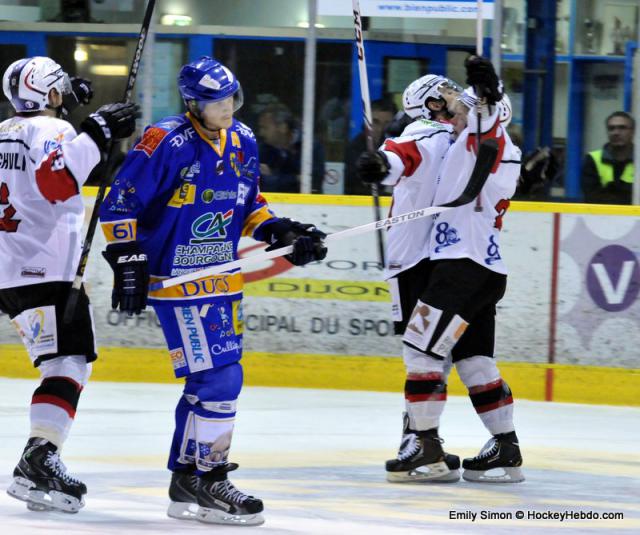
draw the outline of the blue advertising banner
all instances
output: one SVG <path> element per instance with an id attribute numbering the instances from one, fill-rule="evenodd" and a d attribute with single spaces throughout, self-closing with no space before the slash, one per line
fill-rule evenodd
<path id="1" fill-rule="evenodd" d="M 361 12 L 363 16 L 400 17 L 463 19 L 473 19 L 477 18 L 478 4 L 477 0 L 360 0 Z M 345 0 L 318 0 L 318 15 L 343 15 L 348 16 L 352 15 L 351 3 Z M 494 18 L 494 0 L 484 0 L 482 8 L 482 18 L 486 20 Z"/>

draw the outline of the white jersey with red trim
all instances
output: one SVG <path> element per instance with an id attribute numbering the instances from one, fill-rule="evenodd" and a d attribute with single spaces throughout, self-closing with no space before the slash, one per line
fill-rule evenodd
<path id="1" fill-rule="evenodd" d="M 68 122 L 42 115 L 33 117 L 13 117 L 0 123 L 0 251 L 0 288 L 5 288 L 54 281 L 72 281 L 80 257 L 81 233 L 84 216 L 84 204 L 79 193 L 90 172 L 100 159 L 99 149 L 87 134 L 78 134 Z"/>
<path id="2" fill-rule="evenodd" d="M 506 130 L 500 122 L 499 106 L 491 106 L 492 113 L 483 113 L 481 140 L 492 138 L 498 142 L 498 157 L 490 175 L 479 196 L 482 210 L 476 212 L 476 201 L 447 211 L 436 216 L 430 239 L 430 256 L 432 260 L 463 258 L 468 258 L 495 272 L 506 274 L 507 270 L 502 260 L 499 244 L 499 237 L 503 217 L 510 204 L 509 200 L 515 191 L 520 172 L 521 152 L 512 142 Z M 443 162 L 434 199 L 434 205 L 441 205 L 458 197 L 467 184 L 476 160 L 477 117 L 475 107 L 468 114 L 468 125 L 448 151 Z"/>
<path id="3" fill-rule="evenodd" d="M 399 137 L 386 140 L 381 149 L 387 156 L 390 166 L 389 174 L 381 184 L 393 186 L 393 194 L 389 217 L 431 206 L 433 201 L 439 168 L 450 145 L 453 130 L 451 125 L 423 119 L 419 119 L 408 126 Z M 388 279 L 410 268 L 429 255 L 429 239 L 432 223 L 430 217 L 390 227 L 387 234 L 386 263 L 384 277 Z"/>

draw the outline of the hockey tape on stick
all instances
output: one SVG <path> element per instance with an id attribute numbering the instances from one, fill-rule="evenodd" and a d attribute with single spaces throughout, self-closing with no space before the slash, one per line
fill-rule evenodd
<path id="1" fill-rule="evenodd" d="M 456 199 L 441 206 L 434 206 L 408 212 L 399 215 L 329 234 L 324 241 L 328 243 L 373 231 L 380 230 L 430 216 L 470 203 L 480 192 L 486 181 L 495 162 L 498 152 L 497 143 L 492 139 L 481 142 L 476 163 L 463 193 Z M 201 278 L 208 277 L 243 268 L 249 265 L 280 257 L 293 252 L 293 245 L 280 248 L 237 260 L 161 281 L 157 283 L 150 285 L 149 289 L 153 291 L 193 281 Z"/>

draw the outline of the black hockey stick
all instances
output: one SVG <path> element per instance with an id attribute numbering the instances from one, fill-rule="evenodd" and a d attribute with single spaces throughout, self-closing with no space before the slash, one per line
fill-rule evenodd
<path id="1" fill-rule="evenodd" d="M 457 207 L 471 203 L 481 191 L 496 161 L 498 153 L 498 146 L 495 140 L 489 139 L 481 143 L 477 159 L 466 187 L 459 197 L 443 205 L 424 208 L 359 226 L 350 228 L 327 235 L 325 242 L 335 241 L 361 234 L 384 229 L 393 226 L 430 216 Z M 150 285 L 150 291 L 156 290 L 190 282 L 200 279 L 243 268 L 248 265 L 261 262 L 289 254 L 293 251 L 293 245 L 280 248 L 237 260 L 161 281 Z"/>
<path id="2" fill-rule="evenodd" d="M 361 97 L 363 109 L 363 116 L 365 129 L 366 149 L 369 153 L 373 153 L 375 149 L 372 131 L 372 116 L 365 53 L 363 39 L 362 21 L 359 4 L 359 0 L 352 0 L 352 4 L 354 21 L 355 39 L 358 55 L 359 76 Z M 374 204 L 374 216 L 377 220 L 381 219 L 381 214 L 378 185 L 372 183 L 370 186 Z M 380 262 L 384 268 L 385 263 L 385 255 L 383 235 L 381 229 L 377 233 L 377 239 Z"/>
<path id="3" fill-rule="evenodd" d="M 77 302 L 81 289 L 84 275 L 97 225 L 99 214 L 99 208 L 104 198 L 107 188 L 110 184 L 115 165 L 115 153 L 116 143 L 112 142 L 109 151 L 105 167 L 105 171 L 97 193 L 83 246 L 81 255 L 66 304 L 63 319 L 65 324 L 70 323 L 74 315 Z M 123 102 L 130 102 L 136 80 L 143 51 L 150 25 L 155 4 L 155 0 L 148 0 L 146 9 L 139 35 L 138 42 L 129 73 L 124 93 Z"/>

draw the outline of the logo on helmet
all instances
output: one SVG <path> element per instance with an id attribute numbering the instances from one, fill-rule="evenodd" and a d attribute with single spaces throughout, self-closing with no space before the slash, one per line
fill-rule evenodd
<path id="1" fill-rule="evenodd" d="M 212 78 L 209 74 L 205 74 L 200 80 L 198 83 L 203 86 L 214 90 L 218 90 L 222 87 L 220 83 L 216 80 Z"/>

